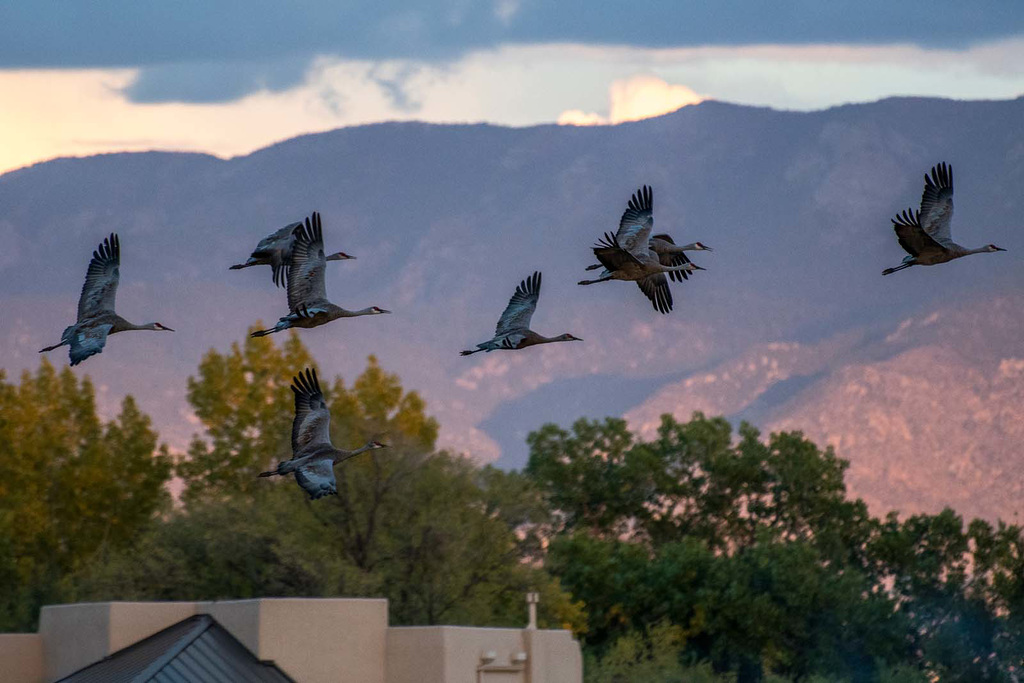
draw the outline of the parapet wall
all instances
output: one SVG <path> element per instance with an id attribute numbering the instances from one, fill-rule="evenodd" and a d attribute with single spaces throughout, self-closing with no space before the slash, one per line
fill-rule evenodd
<path id="1" fill-rule="evenodd" d="M 498 679 L 504 683 L 579 683 L 583 680 L 580 647 L 568 631 L 437 626 L 388 628 L 386 599 L 341 599 L 265 598 L 250 600 L 214 602 L 133 602 L 87 603 L 43 607 L 38 634 L 0 634 L 0 678 L 6 683 L 52 683 L 195 614 L 209 614 L 261 660 L 270 660 L 299 683 L 476 683 Z"/>
<path id="2" fill-rule="evenodd" d="M 582 679 L 582 660 L 579 645 L 568 631 L 488 628 L 449 626 L 428 626 L 424 627 L 392 627 L 387 630 L 387 683 L 476 683 L 493 680 L 509 683 L 579 683 Z"/>

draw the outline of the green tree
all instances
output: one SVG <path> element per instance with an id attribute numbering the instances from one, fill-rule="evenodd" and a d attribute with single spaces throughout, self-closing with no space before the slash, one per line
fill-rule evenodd
<path id="1" fill-rule="evenodd" d="M 256 488 L 258 472 L 268 469 L 272 462 L 290 457 L 290 431 L 292 412 L 291 380 L 300 370 L 313 365 L 313 359 L 293 331 L 279 348 L 268 338 L 246 338 L 242 345 L 235 343 L 226 355 L 211 349 L 200 362 L 198 377 L 188 377 L 187 397 L 206 432 L 206 438 L 193 437 L 187 457 L 177 462 L 176 473 L 186 484 L 184 495 L 186 500 L 205 495 L 209 496 L 245 494 Z M 259 322 L 250 332 L 260 327 Z"/>
<path id="2" fill-rule="evenodd" d="M 881 589 L 884 572 L 872 550 L 883 525 L 869 516 L 863 502 L 847 500 L 843 476 L 847 465 L 830 449 L 822 450 L 798 433 L 771 434 L 765 441 L 754 427 L 743 424 L 735 441 L 728 421 L 696 414 L 685 424 L 665 415 L 654 441 L 638 441 L 620 420 L 577 421 L 569 432 L 548 424 L 529 436 L 531 454 L 526 473 L 538 484 L 561 524 L 555 528 L 545 565 L 587 608 L 589 629 L 586 635 L 588 650 L 599 655 L 630 633 L 646 633 L 663 619 L 682 630 L 687 655 L 713 664 L 719 672 L 736 672 L 740 681 L 755 681 L 772 672 L 802 679 L 828 671 L 855 681 L 874 681 L 888 666 L 913 656 L 912 619 L 898 609 L 897 597 Z"/>
<path id="3" fill-rule="evenodd" d="M 232 346 L 228 355 L 210 351 L 189 383 L 189 397 L 206 430 L 195 437 L 189 454 L 177 467 L 187 485 L 184 507 L 155 525 L 130 553 L 113 553 L 77 577 L 79 599 L 135 598 L 216 599 L 277 595 L 293 596 L 336 595 L 387 597 L 395 624 L 462 623 L 500 625 L 520 624 L 524 617 L 523 593 L 533 589 L 543 594 L 542 623 L 584 628 L 582 609 L 540 568 L 522 560 L 538 552 L 549 518 L 538 491 L 526 477 L 476 466 L 468 458 L 434 450 L 439 424 L 427 414 L 424 400 L 370 357 L 365 371 L 352 382 L 320 380 L 331 413 L 332 442 L 348 449 L 376 437 L 390 448 L 365 454 L 335 467 L 339 496 L 313 502 L 288 478 L 258 480 L 255 474 L 288 455 L 294 396 L 287 388 L 292 376 L 314 361 L 294 334 L 279 348 L 266 338 Z"/>
<path id="4" fill-rule="evenodd" d="M 170 501 L 165 487 L 170 475 L 170 459 L 164 446 L 159 446 L 150 422 L 130 396 L 124 399 L 118 417 L 104 424 L 96 413 L 94 389 L 87 375 L 80 382 L 69 368 L 57 373 L 45 358 L 35 374 L 23 373 L 19 386 L 10 385 L 0 373 L 0 517 L 0 574 L 17 578 L 17 589 L 5 593 L 4 613 L 0 617 L 0 626 L 7 628 L 32 628 L 40 605 L 60 599 L 63 594 L 65 577 L 89 563 L 102 549 L 123 547 Z"/>
<path id="5" fill-rule="evenodd" d="M 862 501 L 847 501 L 843 476 L 847 465 L 830 448 L 823 451 L 797 432 L 774 434 L 764 443 L 758 431 L 746 423 L 741 426 L 737 445 L 732 443 L 732 428 L 726 420 L 695 413 L 688 423 L 680 423 L 668 415 L 663 416 L 657 439 L 650 442 L 636 441 L 623 420 L 576 421 L 571 433 L 549 423 L 529 435 L 530 457 L 525 472 L 542 489 L 566 532 L 582 529 L 593 535 L 616 539 L 628 535 L 639 541 L 655 545 L 685 537 L 702 538 L 713 548 L 727 552 L 753 543 L 765 532 L 779 540 L 808 540 L 818 545 L 833 559 L 863 561 L 863 552 L 874 527 Z"/>

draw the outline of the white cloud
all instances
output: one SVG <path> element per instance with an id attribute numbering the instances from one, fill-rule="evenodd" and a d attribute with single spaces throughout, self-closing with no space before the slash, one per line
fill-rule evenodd
<path id="1" fill-rule="evenodd" d="M 588 113 L 578 109 L 571 109 L 561 113 L 556 122 L 561 125 L 578 125 L 582 126 L 591 125 L 602 125 L 608 123 L 608 119 L 600 114 L 593 112 Z"/>
<path id="2" fill-rule="evenodd" d="M 605 117 L 595 113 L 586 113 L 577 109 L 565 111 L 559 116 L 557 123 L 565 125 L 584 125 L 615 124 L 628 121 L 635 121 L 662 115 L 676 110 L 684 106 L 700 103 L 705 99 L 684 85 L 670 84 L 662 79 L 648 75 L 638 75 L 627 79 L 615 80 L 609 88 L 609 115 Z"/>
<path id="3" fill-rule="evenodd" d="M 301 84 L 282 92 L 261 91 L 235 101 L 212 103 L 133 103 L 121 91 L 138 77 L 136 69 L 0 71 L 0 172 L 56 156 L 145 149 L 201 151 L 224 156 L 243 154 L 294 135 L 384 120 L 420 120 L 432 122 L 489 122 L 515 126 L 555 122 L 579 124 L 631 120 L 666 112 L 697 100 L 697 93 L 729 102 L 794 109 L 810 109 L 901 94 L 970 98 L 1010 98 L 1024 93 L 1024 39 L 1013 39 L 961 50 L 860 46 L 768 46 L 667 49 L 549 45 L 506 47 L 472 53 L 450 64 L 408 60 L 356 61 L 324 57 L 315 61 Z M 494 9 L 515 20 L 518 0 L 499 0 Z"/>

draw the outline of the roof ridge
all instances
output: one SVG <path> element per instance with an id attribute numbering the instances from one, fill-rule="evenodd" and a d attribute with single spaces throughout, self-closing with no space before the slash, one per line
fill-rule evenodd
<path id="1" fill-rule="evenodd" d="M 153 677 L 215 623 L 212 617 L 208 614 L 199 614 L 187 618 L 196 620 L 196 625 L 163 654 L 136 676 L 133 683 L 144 683 Z"/>

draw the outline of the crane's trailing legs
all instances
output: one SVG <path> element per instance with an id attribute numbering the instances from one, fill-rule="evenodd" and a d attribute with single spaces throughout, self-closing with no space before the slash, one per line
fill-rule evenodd
<path id="1" fill-rule="evenodd" d="M 893 273 L 910 267 L 917 264 L 913 262 L 905 262 L 899 266 L 885 269 L 882 273 L 884 275 L 888 275 Z"/>
<path id="2" fill-rule="evenodd" d="M 613 275 L 609 275 L 593 280 L 582 280 L 578 282 L 578 285 L 589 285 L 602 282 L 608 281 L 614 279 Z"/>

